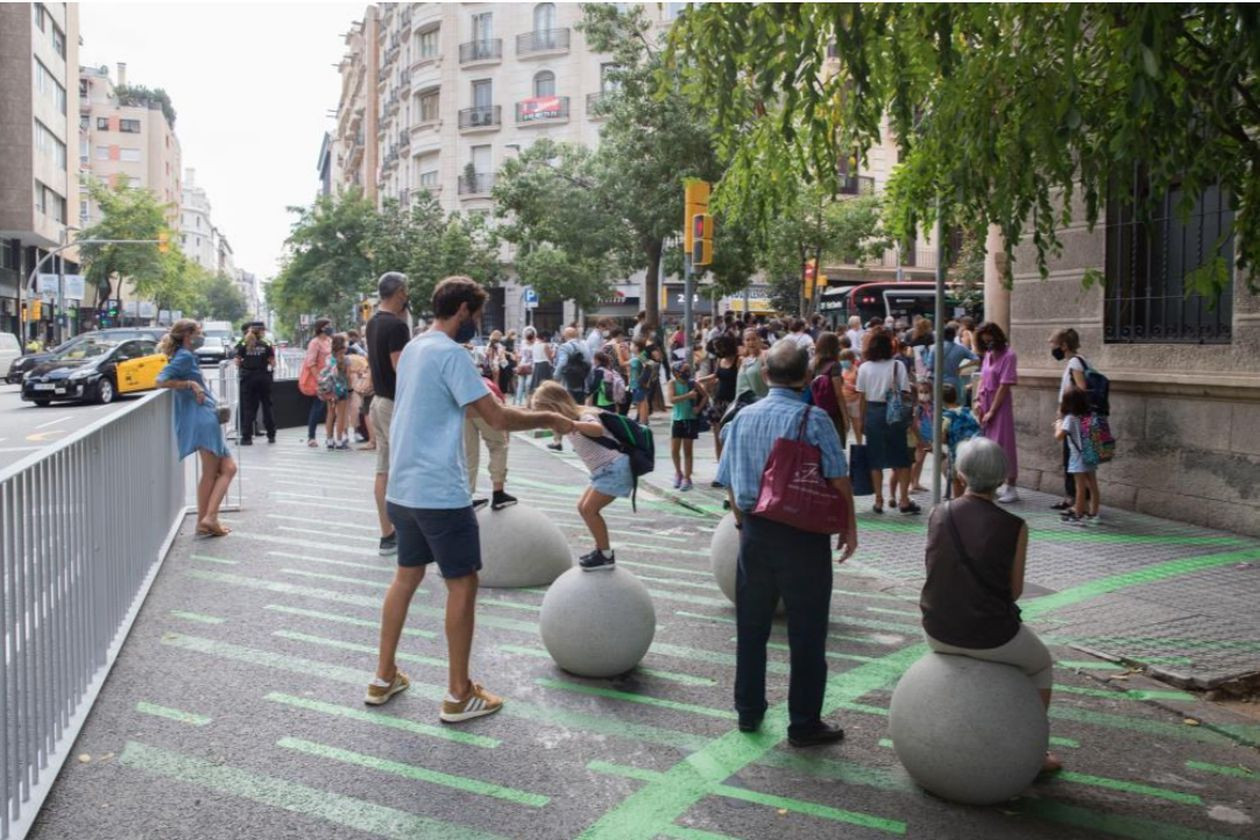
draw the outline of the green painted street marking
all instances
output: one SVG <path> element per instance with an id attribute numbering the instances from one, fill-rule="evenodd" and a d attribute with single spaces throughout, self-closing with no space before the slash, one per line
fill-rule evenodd
<path id="1" fill-rule="evenodd" d="M 334 552 L 340 555 L 349 555 L 360 556 L 374 559 L 379 557 L 377 549 L 310 540 L 303 540 L 282 536 L 252 533 L 239 530 L 232 531 L 235 538 L 278 544 L 285 548 L 304 548 L 324 552 Z M 344 513 L 350 510 L 346 505 L 335 505 L 336 508 Z M 374 509 L 369 512 L 375 513 Z"/>
<path id="2" fill-rule="evenodd" d="M 1207 728 L 1142 719 L 1092 711 L 1068 705 L 1052 703 L 1048 712 L 1051 718 L 1104 727 L 1139 732 L 1151 735 L 1164 736 L 1215 744 L 1232 744 L 1226 736 Z"/>
<path id="3" fill-rule="evenodd" d="M 289 614 L 361 627 L 376 629 L 380 628 L 380 621 L 364 619 L 335 613 L 330 613 L 283 605 L 267 604 L 263 609 Z M 420 629 L 404 627 L 402 631 L 404 635 L 428 639 L 437 638 L 438 634 L 432 631 Z"/>
<path id="4" fill-rule="evenodd" d="M 550 801 L 549 797 L 479 780 L 432 770 L 415 765 L 398 762 L 301 739 L 286 737 L 277 741 L 277 746 L 315 756 L 380 771 L 413 780 L 421 781 L 479 795 L 492 797 L 531 807 L 543 807 Z"/>
<path id="5" fill-rule="evenodd" d="M 687 611 L 677 610 L 673 613 L 678 616 L 713 622 L 725 623 L 733 625 L 737 623 L 735 618 L 727 616 L 717 616 L 694 613 Z M 733 608 L 733 605 L 728 603 L 727 608 Z"/>
<path id="6" fill-rule="evenodd" d="M 760 763 L 791 771 L 791 772 L 844 783 L 871 787 L 882 790 L 906 792 L 917 790 L 916 786 L 903 771 L 876 767 L 868 767 L 851 760 L 821 758 L 773 749 L 761 758 Z"/>
<path id="7" fill-rule="evenodd" d="M 1147 796 L 1187 805 L 1199 805 L 1203 803 L 1199 796 L 1143 784 L 1063 770 L 1054 776 L 1052 780 L 1087 785 L 1137 795 Z"/>
<path id="8" fill-rule="evenodd" d="M 375 655 L 379 652 L 379 647 L 372 645 L 362 644 L 316 636 L 294 631 L 280 630 L 273 631 L 272 635 L 280 638 L 314 644 L 326 647 Z M 399 651 L 395 654 L 397 658 L 406 661 L 443 668 L 447 667 L 446 660 L 433 657 Z"/>
<path id="9" fill-rule="evenodd" d="M 1118 690 L 1081 687 L 1056 684 L 1052 687 L 1055 692 L 1114 699 L 1122 698 L 1136 700 L 1167 700 L 1196 703 L 1197 698 L 1193 695 L 1186 692 L 1175 690 L 1158 690 L 1138 689 Z"/>
<path id="10" fill-rule="evenodd" d="M 1110 662 L 1102 661 L 1090 661 L 1070 660 L 1066 661 L 1060 660 L 1055 663 L 1058 667 L 1062 668 L 1082 670 L 1097 670 L 1116 671 L 1129 670 L 1123 666 Z"/>
<path id="11" fill-rule="evenodd" d="M 1254 781 L 1260 781 L 1260 774 L 1242 765 L 1234 766 L 1225 766 L 1197 761 L 1186 761 L 1185 766 L 1190 769 L 1226 776 Z"/>
<path id="12" fill-rule="evenodd" d="M 883 614 L 907 616 L 914 618 L 921 618 L 923 613 L 919 610 L 901 610 L 886 608 L 881 608 L 868 606 L 864 608 L 868 611 Z"/>
<path id="13" fill-rule="evenodd" d="M 195 726 L 204 726 L 212 722 L 212 718 L 205 716 L 172 708 L 141 701 L 136 704 L 135 710 L 141 713 L 173 720 L 182 723 Z"/>
<path id="14" fill-rule="evenodd" d="M 494 598 L 490 598 L 478 597 L 477 602 L 479 606 L 494 606 L 534 612 L 539 612 L 541 607 L 533 604 L 529 604 Z"/>
<path id="15" fill-rule="evenodd" d="M 853 654 L 848 654 L 831 651 L 826 651 L 826 657 L 861 662 L 870 662 L 877 661 L 877 658 L 868 656 Z M 767 648 L 775 650 L 786 651 L 790 651 L 790 647 L 787 643 L 767 642 Z M 736 638 L 731 638 L 732 642 L 736 641 Z"/>
<path id="16" fill-rule="evenodd" d="M 655 598 L 671 601 L 677 601 L 698 606 L 706 606 L 727 608 L 731 606 L 730 602 L 724 598 L 717 598 L 671 592 L 663 590 L 649 588 L 647 592 Z"/>
<path id="17" fill-rule="evenodd" d="M 686 685 L 710 687 L 717 684 L 715 680 L 705 677 L 669 671 L 647 668 L 639 665 L 634 672 Z M 495 646 L 501 651 L 550 660 L 551 656 L 545 649 L 533 647 L 500 644 Z"/>
<path id="18" fill-rule="evenodd" d="M 691 581 L 643 575 L 638 576 L 640 580 L 644 582 L 655 583 L 694 588 L 711 592 L 716 591 L 720 591 L 716 583 L 712 581 L 708 582 Z"/>
<path id="19" fill-rule="evenodd" d="M 737 839 L 727 835 L 672 824 L 659 830 L 658 834 L 680 840 L 735 840 Z"/>
<path id="20" fill-rule="evenodd" d="M 848 596 L 881 600 L 891 600 L 906 603 L 917 603 L 917 596 L 904 595 L 896 595 L 880 592 L 862 592 L 837 588 L 833 588 L 833 593 Z M 919 616 L 921 612 L 915 611 L 912 615 Z"/>
<path id="21" fill-rule="evenodd" d="M 683 574 L 689 574 L 706 577 L 711 577 L 711 572 L 703 570 L 699 570 L 691 569 L 680 566 L 669 566 L 638 561 L 618 560 L 617 564 L 628 566 L 635 568 L 645 568 L 660 571 L 675 572 Z"/>
<path id="22" fill-rule="evenodd" d="M 903 822 L 791 798 L 768 794 L 723 784 L 715 786 L 712 793 L 721 796 L 854 825 L 900 835 L 905 833 L 907 825 Z M 666 774 L 598 761 L 592 761 L 587 765 L 588 769 L 602 773 L 656 783 L 660 783 Z"/>
<path id="23" fill-rule="evenodd" d="M 738 720 L 738 715 L 730 710 L 714 708 L 670 700 L 629 692 L 548 678 L 536 678 L 535 683 L 544 687 L 571 692 L 631 702 L 728 720 Z"/>
<path id="24" fill-rule="evenodd" d="M 1202 570 L 1260 558 L 1260 548 L 1218 554 L 1189 557 L 1155 564 L 1135 570 L 1093 580 L 1052 594 L 1038 597 L 1021 608 L 1025 620 L 1034 619 L 1052 610 L 1074 604 L 1116 591 Z"/>
<path id="25" fill-rule="evenodd" d="M 235 560 L 220 558 L 198 554 L 189 554 L 190 559 L 219 564 L 224 565 L 237 565 L 239 561 Z"/>
<path id="26" fill-rule="evenodd" d="M 186 572 L 186 576 L 201 580 L 230 584 L 241 587 L 326 600 L 350 605 L 370 607 L 379 611 L 382 599 L 378 596 L 368 596 L 345 593 L 276 581 L 272 581 L 235 574 L 194 570 Z"/>
<path id="27" fill-rule="evenodd" d="M 709 742 L 706 737 L 686 732 L 630 722 L 611 717 L 567 711 L 550 706 L 540 706 L 509 698 L 500 713 L 568 729 L 580 729 L 600 734 L 654 743 L 678 750 L 699 749 Z M 281 671 L 306 675 L 364 688 L 371 677 L 369 672 L 209 639 L 167 632 L 161 640 L 163 644 Z M 408 693 L 441 703 L 446 693 L 445 686 L 427 684 L 413 679 Z"/>
<path id="28" fill-rule="evenodd" d="M 671 546 L 666 547 L 632 542 L 620 542 L 619 545 L 625 547 L 646 549 L 654 551 L 666 551 L 675 554 L 680 554 L 707 558 L 711 553 L 707 550 L 683 549 Z"/>
<path id="29" fill-rule="evenodd" d="M 371 587 L 377 589 L 389 589 L 390 582 L 372 581 L 354 577 L 286 568 L 280 568 L 280 572 L 287 574 L 311 578 Z M 424 590 L 419 589 L 416 591 L 423 594 Z"/>
<path id="30" fill-rule="evenodd" d="M 1192 658 L 1183 656 L 1154 656 L 1152 657 L 1142 656 L 1134 660 L 1146 664 L 1191 665 L 1194 661 Z"/>
<path id="31" fill-rule="evenodd" d="M 1139 840 L 1228 840 L 1227 836 L 1181 827 L 1163 820 L 1158 821 L 1116 814 L 1105 814 L 1050 799 L 1024 797 L 1002 806 L 1015 813 L 1085 829 L 1092 832 Z"/>
<path id="32" fill-rule="evenodd" d="M 156 775 L 178 780 L 220 793 L 276 807 L 298 814 L 315 817 L 355 830 L 401 840 L 419 837 L 440 837 L 444 840 L 490 840 L 498 836 L 286 780 L 215 763 L 199 758 L 128 740 L 119 759 L 121 764 Z"/>
<path id="33" fill-rule="evenodd" d="M 497 739 L 462 731 L 446 726 L 438 726 L 425 724 L 379 711 L 368 711 L 362 708 L 343 706 L 276 692 L 265 695 L 264 699 L 298 708 L 425 736 L 439 738 L 462 744 L 484 748 L 494 748 L 502 743 Z"/>
<path id="34" fill-rule="evenodd" d="M 170 610 L 169 614 L 177 618 L 198 623 L 209 624 L 220 624 L 225 623 L 226 619 L 199 613 L 180 610 Z"/>
<path id="35" fill-rule="evenodd" d="M 341 560 L 277 551 L 268 551 L 266 555 L 288 559 L 319 563 L 366 570 L 390 575 L 394 575 L 394 569 L 375 564 Z"/>
<path id="36" fill-rule="evenodd" d="M 668 643 L 654 641 L 649 652 L 666 656 L 707 662 L 732 667 L 737 663 L 734 653 L 717 652 L 676 645 Z M 791 673 L 787 663 L 775 661 L 767 661 L 767 669 L 768 673 L 783 674 Z"/>

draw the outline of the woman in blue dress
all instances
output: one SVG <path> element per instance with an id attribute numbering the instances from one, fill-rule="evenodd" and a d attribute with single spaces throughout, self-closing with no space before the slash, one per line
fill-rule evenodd
<path id="1" fill-rule="evenodd" d="M 197 534 L 207 536 L 224 536 L 230 531 L 219 522 L 219 508 L 238 469 L 229 452 L 218 416 L 215 399 L 207 390 L 194 351 L 203 341 L 200 325 L 195 321 L 183 318 L 175 323 L 158 347 L 170 360 L 157 377 L 157 387 L 174 390 L 174 420 L 177 443 L 181 460 L 197 450 L 201 459 L 201 476 L 197 489 Z"/>

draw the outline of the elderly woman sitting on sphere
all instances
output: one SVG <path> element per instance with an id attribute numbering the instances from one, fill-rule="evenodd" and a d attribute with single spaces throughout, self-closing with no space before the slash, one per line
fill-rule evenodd
<path id="1" fill-rule="evenodd" d="M 1007 476 L 1007 461 L 1003 449 L 994 441 L 977 437 L 960 445 L 956 468 L 967 489 L 964 496 L 936 507 L 930 515 L 925 556 L 927 574 L 920 601 L 927 643 L 937 652 L 1008 664 L 1020 669 L 1032 680 L 1048 709 L 1051 697 L 1052 657 L 1043 643 L 1022 623 L 1016 602 L 1023 592 L 1028 533 L 1025 521 L 995 504 L 994 495 Z M 1044 771 L 1056 771 L 1062 766 L 1054 754 L 1047 753 Z"/>

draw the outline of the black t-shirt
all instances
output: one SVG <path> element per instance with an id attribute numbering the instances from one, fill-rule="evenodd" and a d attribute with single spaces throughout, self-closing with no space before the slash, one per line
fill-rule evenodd
<path id="1" fill-rule="evenodd" d="M 251 347 L 242 339 L 235 347 L 235 357 L 241 360 L 240 371 L 245 372 L 265 371 L 274 365 L 275 354 L 274 347 L 268 342 L 264 340 L 259 340 Z"/>
<path id="2" fill-rule="evenodd" d="M 410 330 L 405 322 L 394 314 L 379 309 L 369 321 L 366 328 L 368 355 L 374 394 L 378 397 L 391 400 L 395 399 L 396 385 L 396 373 L 392 360 L 392 354 L 403 350 L 410 339 Z"/>

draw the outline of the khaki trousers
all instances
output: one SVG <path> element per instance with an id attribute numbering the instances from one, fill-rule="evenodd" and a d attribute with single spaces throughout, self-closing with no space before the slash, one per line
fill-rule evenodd
<path id="1" fill-rule="evenodd" d="M 479 416 L 475 417 L 466 416 L 464 428 L 464 441 L 470 491 L 476 491 L 476 479 L 480 461 L 480 441 L 484 440 L 489 451 L 489 463 L 488 468 L 492 483 L 496 484 L 505 483 L 507 474 L 509 432 L 494 429 Z"/>

